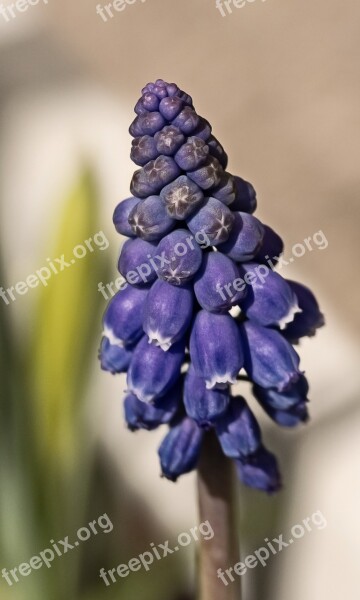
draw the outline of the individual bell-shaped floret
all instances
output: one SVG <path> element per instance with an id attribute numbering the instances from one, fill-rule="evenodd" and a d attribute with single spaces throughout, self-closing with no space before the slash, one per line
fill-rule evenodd
<path id="1" fill-rule="evenodd" d="M 232 205 L 232 210 L 237 211 L 248 213 L 250 214 L 254 213 L 257 207 L 257 202 L 256 193 L 254 188 L 251 183 L 250 183 L 238 176 L 234 176 L 235 194 L 235 199 Z"/>
<path id="2" fill-rule="evenodd" d="M 146 199 L 138 203 L 132 210 L 129 215 L 128 220 L 133 233 L 145 240 L 150 241 L 154 241 L 158 240 L 173 229 L 175 227 L 176 221 L 170 217 L 162 201 L 159 196 L 150 196 Z"/>
<path id="3" fill-rule="evenodd" d="M 142 327 L 145 301 L 148 294 L 148 290 L 127 286 L 116 294 L 110 301 L 104 314 L 103 321 L 104 334 L 109 340 L 111 345 L 126 346 L 130 346 L 136 343 L 140 339 L 144 332 Z"/>
<path id="4" fill-rule="evenodd" d="M 117 344 L 113 345 L 107 337 L 102 337 L 101 346 L 99 352 L 99 358 L 102 370 L 107 371 L 113 374 L 126 372 L 131 361 L 132 353 L 128 348 L 122 347 Z"/>
<path id="5" fill-rule="evenodd" d="M 189 137 L 186 142 L 179 149 L 174 157 L 179 167 L 185 171 L 196 169 L 205 162 L 209 154 L 209 148 L 203 139 L 196 137 Z"/>
<path id="6" fill-rule="evenodd" d="M 196 467 L 199 457 L 203 436 L 203 432 L 191 418 L 184 417 L 180 422 L 172 426 L 162 442 L 158 452 L 160 459 L 162 474 L 167 478 L 175 482 L 180 475 L 191 471 Z"/>
<path id="7" fill-rule="evenodd" d="M 186 172 L 187 174 L 201 189 L 206 190 L 210 190 L 216 187 L 220 184 L 223 173 L 223 169 L 220 163 L 217 159 L 210 155 L 206 160 L 201 166 L 194 170 Z"/>
<path id="8" fill-rule="evenodd" d="M 140 199 L 135 197 L 131 197 L 126 199 L 119 203 L 115 209 L 113 216 L 113 221 L 116 231 L 121 234 L 128 237 L 134 237 L 135 235 L 129 223 L 128 218 L 131 212 L 134 208 L 140 201 Z"/>
<path id="9" fill-rule="evenodd" d="M 168 156 L 161 155 L 157 158 L 147 163 L 143 168 L 136 171 L 133 175 L 130 186 L 130 190 L 133 195 L 140 198 L 144 198 L 159 193 L 163 187 L 178 177 L 181 171 L 178 166 L 172 158 Z"/>
<path id="10" fill-rule="evenodd" d="M 209 197 L 201 207 L 187 219 L 187 224 L 190 230 L 195 235 L 200 232 L 205 232 L 213 246 L 217 246 L 224 242 L 228 239 L 234 224 L 235 214 L 223 203 L 215 198 Z"/>
<path id="11" fill-rule="evenodd" d="M 161 264 L 158 270 L 158 277 L 174 285 L 181 285 L 186 283 L 192 279 L 200 267 L 202 260 L 202 252 L 199 245 L 189 231 L 185 229 L 177 229 L 166 236 L 161 240 L 157 248 L 158 255 L 161 257 Z"/>
<path id="12" fill-rule="evenodd" d="M 241 481 L 246 485 L 253 488 L 270 493 L 273 493 L 277 491 L 281 488 L 281 478 L 275 456 L 263 447 L 262 447 L 254 454 L 236 461 L 238 475 Z"/>
<path id="13" fill-rule="evenodd" d="M 317 329 L 323 326 L 325 322 L 324 316 L 321 312 L 317 301 L 314 295 L 309 288 L 295 281 L 287 280 L 288 283 L 296 295 L 301 312 L 295 315 L 293 322 L 287 325 L 283 333 L 286 338 L 291 342 L 294 343 L 298 342 L 301 337 L 308 336 L 310 337 L 315 335 Z"/>
<path id="14" fill-rule="evenodd" d="M 140 429 L 153 430 L 162 424 L 169 423 L 175 416 L 181 405 L 181 386 L 176 385 L 162 397 L 155 400 L 152 404 L 143 402 L 137 398 L 134 394 L 128 394 L 125 399 L 124 406 L 125 420 L 130 430 L 135 431 Z"/>
<path id="15" fill-rule="evenodd" d="M 219 250 L 237 262 L 245 262 L 251 260 L 255 257 L 261 246 L 264 234 L 264 229 L 260 221 L 255 217 L 249 214 L 242 212 L 232 212 L 234 222 L 227 240 L 223 243 L 219 245 Z"/>
<path id="16" fill-rule="evenodd" d="M 166 208 L 168 215 L 174 219 L 182 220 L 186 218 L 190 215 L 203 203 L 204 197 L 203 191 L 192 181 L 186 176 L 186 175 L 182 175 L 161 190 L 160 196 Z"/>
<path id="17" fill-rule="evenodd" d="M 245 283 L 240 278 L 239 268 L 232 260 L 221 253 L 212 251 L 205 254 L 204 255 L 201 267 L 195 277 L 194 289 L 197 300 L 202 307 L 208 311 L 216 313 L 226 313 L 235 305 L 242 301 L 246 295 L 247 291 Z M 241 287 L 237 282 L 241 281 Z"/>
<path id="18" fill-rule="evenodd" d="M 280 257 L 284 250 L 284 244 L 282 240 L 278 234 L 272 229 L 267 225 L 263 225 L 264 231 L 264 235 L 262 243 L 260 248 L 254 260 L 257 262 L 267 264 L 272 270 L 278 262 L 279 257 Z"/>
<path id="19" fill-rule="evenodd" d="M 231 458 L 239 458 L 250 455 L 255 453 L 261 445 L 261 433 L 259 425 L 255 417 L 243 397 L 239 396 L 231 399 L 228 409 L 216 422 L 216 432 L 225 455 Z"/>
<path id="20" fill-rule="evenodd" d="M 121 275 L 133 286 L 143 287 L 150 283 L 156 279 L 155 259 L 157 250 L 157 244 L 143 240 L 139 238 L 135 238 L 126 241 L 122 247 L 118 263 L 118 269 Z"/>
<path id="21" fill-rule="evenodd" d="M 229 405 L 230 400 L 230 396 L 228 387 L 220 388 L 207 389 L 204 378 L 198 376 L 192 364 L 190 364 L 188 371 L 185 376 L 184 385 L 184 394 L 183 399 L 187 415 L 193 419 L 199 426 L 205 428 L 209 427 L 218 420 L 220 416 L 224 413 Z"/>

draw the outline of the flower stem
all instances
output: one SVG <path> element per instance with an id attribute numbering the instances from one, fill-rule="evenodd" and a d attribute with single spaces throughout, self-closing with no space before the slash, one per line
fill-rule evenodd
<path id="1" fill-rule="evenodd" d="M 222 452 L 218 440 L 212 431 L 205 435 L 198 468 L 198 486 L 200 523 L 208 521 L 214 532 L 213 539 L 201 539 L 200 545 L 199 568 L 199 600 L 242 600 L 240 578 L 235 575 L 235 581 L 231 582 L 224 571 L 239 561 L 239 546 L 236 522 L 235 495 L 233 464 Z M 219 568 L 223 573 L 226 586 L 218 574 Z"/>

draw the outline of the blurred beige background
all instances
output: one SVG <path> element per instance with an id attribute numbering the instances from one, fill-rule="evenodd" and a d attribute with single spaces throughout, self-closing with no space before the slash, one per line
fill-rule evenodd
<path id="1" fill-rule="evenodd" d="M 38 6 L 9 24 L 0 23 L 1 75 L 2 180 L 4 250 L 14 281 L 42 264 L 42 231 L 54 208 L 48 199 L 66 175 L 70 181 L 84 153 L 96 163 L 104 201 L 102 223 L 110 242 L 114 277 L 119 241 L 112 230 L 111 218 L 114 205 L 128 194 L 132 166 L 129 158 L 130 138 L 126 130 L 133 117 L 133 107 L 144 84 L 159 77 L 175 82 L 192 95 L 197 110 L 212 123 L 214 132 L 230 155 L 229 170 L 253 182 L 258 194 L 258 216 L 282 234 L 287 248 L 322 229 L 329 243 L 327 250 L 308 252 L 284 273 L 312 286 L 327 317 L 327 327 L 301 345 L 302 364 L 312 382 L 312 423 L 304 430 L 289 433 L 276 430 L 262 417 L 266 433 L 279 448 L 280 461 L 285 463 L 287 453 L 297 452 L 291 471 L 284 466 L 287 504 L 281 520 L 284 530 L 319 509 L 326 516 L 329 527 L 302 540 L 297 546 L 277 558 L 267 600 L 297 600 L 310 596 L 325 600 L 337 599 L 340 592 L 352 600 L 357 600 L 360 527 L 358 508 L 360 497 L 359 453 L 360 331 L 360 284 L 358 274 L 360 203 L 359 27 L 360 5 L 354 0 L 319 0 L 315 2 L 269 0 L 253 2 L 223 18 L 215 7 L 215 0 L 139 0 L 105 24 L 96 13 L 96 0 L 50 0 L 48 7 Z M 125 383 L 100 373 L 94 359 L 94 376 L 89 394 L 90 422 L 96 434 L 123 470 L 129 486 L 147 498 L 157 516 L 175 533 L 196 523 L 194 477 L 189 475 L 175 487 L 159 479 L 155 449 L 159 435 L 132 436 L 122 428 L 121 396 Z M 19 302 L 13 309 L 19 326 L 27 321 Z M 13 221 L 26 248 L 13 242 Z M 244 498 L 243 518 L 251 517 L 249 497 Z M 13 177 L 14 165 L 21 176 Z"/>

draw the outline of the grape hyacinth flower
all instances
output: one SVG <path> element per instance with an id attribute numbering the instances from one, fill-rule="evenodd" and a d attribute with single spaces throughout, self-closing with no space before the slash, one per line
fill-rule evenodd
<path id="1" fill-rule="evenodd" d="M 126 373 L 125 421 L 131 431 L 150 430 L 163 426 L 169 428 L 158 451 L 162 475 L 172 481 L 193 470 L 198 469 L 200 512 L 207 519 L 209 513 L 224 526 L 216 531 L 214 555 L 219 556 L 218 550 L 228 545 L 231 497 L 231 469 L 234 464 L 239 478 L 246 486 L 269 493 L 277 492 L 281 487 L 281 477 L 276 458 L 266 447 L 243 382 L 252 383 L 252 396 L 271 420 L 282 427 L 292 428 L 308 421 L 308 382 L 300 366 L 300 358 L 294 347 L 304 336 L 312 336 L 325 322 L 314 294 L 300 283 L 285 279 L 275 270 L 284 248 L 282 238 L 269 226 L 254 216 L 257 206 L 256 191 L 250 182 L 227 171 L 228 155 L 213 133 L 210 123 L 195 110 L 192 98 L 175 84 L 158 79 L 144 87 L 135 108 L 136 116 L 129 130 L 132 137 L 131 158 L 137 166 L 130 184 L 131 196 L 118 204 L 112 217 L 117 232 L 129 239 L 123 244 L 117 267 L 126 280 L 125 287 L 110 300 L 103 319 L 103 336 L 99 353 L 101 368 L 113 374 Z M 215 577 L 211 582 L 212 598 L 222 599 L 223 584 Z M 235 562 L 225 558 L 215 564 L 224 568 Z M 235 384 L 244 386 L 241 395 L 230 388 Z"/>

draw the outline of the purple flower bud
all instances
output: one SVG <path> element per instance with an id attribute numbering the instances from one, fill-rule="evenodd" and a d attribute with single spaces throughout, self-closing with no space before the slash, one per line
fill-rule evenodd
<path id="1" fill-rule="evenodd" d="M 253 385 L 253 394 L 263 407 L 266 405 L 278 411 L 286 411 L 291 408 L 300 403 L 307 403 L 308 401 L 307 395 L 309 390 L 309 386 L 305 376 L 301 375 L 298 381 L 293 384 L 284 392 L 279 392 L 273 389 L 265 389 L 258 385 Z"/>
<path id="2" fill-rule="evenodd" d="M 219 185 L 220 183 L 223 172 L 222 166 L 216 158 L 209 156 L 203 165 L 196 169 L 187 173 L 190 178 L 201 188 L 204 190 L 209 190 Z"/>
<path id="3" fill-rule="evenodd" d="M 181 91 L 178 86 L 174 83 L 169 83 L 171 84 L 166 84 L 166 89 L 169 97 L 175 96 L 180 94 L 181 92 Z"/>
<path id="4" fill-rule="evenodd" d="M 208 147 L 209 145 L 211 155 L 218 160 L 220 164 L 224 170 L 227 168 L 228 161 L 228 157 L 224 149 L 220 143 L 214 136 L 210 136 L 210 137 L 207 141 Z"/>
<path id="5" fill-rule="evenodd" d="M 115 209 L 113 216 L 113 221 L 116 231 L 121 234 L 128 237 L 134 237 L 134 233 L 128 221 L 129 215 L 133 209 L 140 201 L 140 199 L 135 197 L 130 197 L 120 202 Z"/>
<path id="6" fill-rule="evenodd" d="M 179 129 L 186 135 L 191 135 L 196 128 L 199 124 L 199 117 L 193 108 L 189 106 L 185 106 L 185 107 L 177 116 L 172 122 L 173 125 Z"/>
<path id="7" fill-rule="evenodd" d="M 128 286 L 116 294 L 110 301 L 104 314 L 103 320 L 104 334 L 108 339 L 111 345 L 124 346 L 122 345 L 130 346 L 134 344 L 140 339 L 144 332 L 142 326 L 143 321 L 144 303 L 149 290 L 135 288 Z"/>
<path id="8" fill-rule="evenodd" d="M 284 249 L 284 245 L 282 240 L 279 235 L 268 226 L 263 224 L 264 232 L 264 237 L 260 248 L 255 258 L 256 262 L 267 264 L 270 268 L 274 268 L 278 261 L 278 257 L 283 253 Z"/>
<path id="9" fill-rule="evenodd" d="M 184 344 L 181 342 L 174 344 L 166 353 L 160 348 L 150 343 L 146 335 L 145 335 L 135 348 L 128 371 L 127 378 L 127 385 L 130 392 L 136 395 L 138 399 L 144 402 L 150 402 L 162 396 L 172 388 L 180 377 L 180 372 L 181 366 L 184 356 Z"/>
<path id="10" fill-rule="evenodd" d="M 235 198 L 235 184 L 234 177 L 227 172 L 223 172 L 219 185 L 214 189 L 212 190 L 211 195 L 225 204 L 229 205 L 233 203 Z M 230 210 L 234 210 L 232 205 Z"/>
<path id="11" fill-rule="evenodd" d="M 325 323 L 324 316 L 321 312 L 316 299 L 310 289 L 295 281 L 287 280 L 287 282 L 291 287 L 297 298 L 301 312 L 295 315 L 293 322 L 287 325 L 283 333 L 286 338 L 293 343 L 298 342 L 301 337 L 308 336 L 310 337 L 315 335 L 316 329 L 322 327 Z"/>
<path id="12" fill-rule="evenodd" d="M 242 264 L 242 269 L 246 274 L 244 278 L 249 285 L 247 296 L 240 303 L 241 309 L 245 312 L 247 317 L 259 325 L 268 326 L 279 326 L 281 330 L 289 323 L 293 322 L 295 314 L 300 312 L 296 295 L 286 280 L 277 273 L 268 269 L 266 276 L 258 277 L 258 271 L 259 265 L 255 263 Z M 267 267 L 261 265 L 262 270 Z"/>
<path id="13" fill-rule="evenodd" d="M 180 112 L 184 107 L 184 102 L 177 96 L 173 96 L 171 97 L 165 97 L 160 101 L 159 110 L 163 117 L 168 121 L 172 121 Z"/>
<path id="14" fill-rule="evenodd" d="M 101 346 L 99 352 L 99 358 L 102 370 L 107 371 L 114 374 L 126 372 L 129 366 L 132 356 L 132 352 L 126 348 L 121 347 L 118 345 L 112 345 L 107 337 L 102 337 Z"/>
<path id="15" fill-rule="evenodd" d="M 299 379 L 301 372 L 299 369 L 299 357 L 293 348 L 283 337 L 278 331 L 266 328 L 247 321 L 241 326 L 245 359 L 244 362 L 244 367 L 250 378 L 255 383 L 265 388 L 276 388 L 279 392 L 283 392 Z"/>
<path id="16" fill-rule="evenodd" d="M 156 111 L 157 112 L 150 112 L 144 113 L 136 117 L 132 123 L 129 128 L 129 133 L 134 137 L 138 137 L 146 135 L 153 135 L 163 127 L 167 123 L 163 117 L 160 113 Z"/>
<path id="17" fill-rule="evenodd" d="M 190 354 L 193 365 L 197 374 L 205 379 L 207 389 L 211 389 L 218 384 L 230 384 L 235 382 L 237 375 L 244 363 L 242 346 L 240 334 L 237 326 L 232 316 L 213 314 L 202 309 L 197 315 L 193 325 L 190 340 Z"/>
<path id="18" fill-rule="evenodd" d="M 185 170 L 184 171 L 196 169 L 205 162 L 208 156 L 209 152 L 209 148 L 205 142 L 205 141 L 200 138 L 194 137 L 189 137 L 186 143 L 183 144 L 177 152 L 175 156 L 175 160 L 181 169 Z"/>
<path id="19" fill-rule="evenodd" d="M 192 132 L 192 136 L 197 137 L 203 139 L 206 143 L 209 138 L 210 138 L 212 129 L 210 123 L 205 119 L 201 117 L 199 117 L 199 123 L 195 130 Z"/>
<path id="20" fill-rule="evenodd" d="M 204 195 L 201 189 L 185 175 L 182 175 L 161 190 L 160 196 L 166 207 L 168 214 L 175 219 L 182 220 L 194 212 L 204 200 Z"/>
<path id="21" fill-rule="evenodd" d="M 277 492 L 282 487 L 280 474 L 275 456 L 263 447 L 254 454 L 245 458 L 236 461 L 238 475 L 241 481 L 246 485 L 253 488 L 270 493 Z"/>
<path id="22" fill-rule="evenodd" d="M 184 403 L 187 415 L 195 421 L 199 427 L 207 428 L 213 424 L 226 410 L 229 404 L 230 397 L 228 388 L 220 389 L 216 388 L 210 389 L 206 388 L 205 380 L 197 375 L 193 366 L 191 364 L 185 377 L 184 386 Z"/>
<path id="23" fill-rule="evenodd" d="M 146 165 L 149 161 L 154 159 L 161 153 L 157 151 L 156 144 L 154 138 L 148 135 L 143 136 L 134 138 L 132 141 L 132 144 L 130 156 L 131 160 L 136 164 L 140 166 Z"/>
<path id="24" fill-rule="evenodd" d="M 175 386 L 170 391 L 161 398 L 155 400 L 153 404 L 146 403 L 139 400 L 135 395 L 131 394 L 127 395 L 124 402 L 124 410 L 126 422 L 130 430 L 135 431 L 141 429 L 152 430 L 156 429 L 159 425 L 169 423 L 175 416 L 179 408 L 181 401 L 181 386 Z"/>
<path id="25" fill-rule="evenodd" d="M 138 203 L 133 209 L 129 215 L 128 219 L 133 233 L 145 240 L 150 241 L 158 240 L 164 235 L 173 229 L 176 223 L 173 219 L 170 218 L 162 201 L 159 196 L 150 196 L 145 200 Z"/>
<path id="26" fill-rule="evenodd" d="M 171 347 L 173 343 L 184 337 L 192 319 L 193 305 L 193 293 L 191 288 L 185 287 L 177 287 L 169 284 L 164 281 L 157 280 L 151 288 L 147 297 L 144 309 L 144 314 L 143 327 L 151 342 L 165 351 Z"/>
<path id="27" fill-rule="evenodd" d="M 180 170 L 178 166 L 172 158 L 161 155 L 155 160 L 151 161 L 143 168 L 136 171 L 133 175 L 130 187 L 131 193 L 135 196 L 141 198 L 145 198 L 150 195 L 156 194 L 166 185 L 178 177 Z"/>
<path id="28" fill-rule="evenodd" d="M 202 252 L 200 247 L 188 230 L 184 229 L 177 229 L 166 236 L 161 240 L 157 248 L 158 253 L 163 261 L 158 270 L 158 277 L 174 285 L 181 285 L 191 280 L 200 267 L 202 260 Z"/>
<path id="29" fill-rule="evenodd" d="M 172 481 L 176 481 L 179 476 L 189 472 L 195 468 L 198 462 L 203 434 L 194 421 L 189 418 L 184 418 L 180 423 L 172 427 L 164 439 L 158 451 L 163 475 Z"/>
<path id="30" fill-rule="evenodd" d="M 232 210 L 243 212 L 251 214 L 254 213 L 257 207 L 257 202 L 256 193 L 254 187 L 250 183 L 243 179 L 237 176 L 234 176 L 235 184 L 235 198 L 234 202 L 232 206 Z"/>
<path id="31" fill-rule="evenodd" d="M 238 292 L 233 283 L 240 279 L 239 269 L 236 264 L 230 259 L 224 255 L 218 252 L 209 252 L 204 255 L 201 267 L 197 273 L 194 288 L 197 299 L 202 308 L 210 312 L 219 313 L 225 313 L 229 311 L 232 306 L 238 304 L 244 297 L 246 293 L 245 282 Z M 225 287 L 228 286 L 228 291 Z"/>
<path id="32" fill-rule="evenodd" d="M 256 452 L 261 445 L 261 434 L 259 424 L 242 396 L 232 398 L 228 409 L 216 423 L 216 432 L 225 455 L 231 458 L 236 458 L 245 457 Z"/>
<path id="33" fill-rule="evenodd" d="M 135 113 L 138 115 L 142 115 L 148 112 L 153 112 L 158 110 L 159 106 L 159 100 L 157 96 L 153 93 L 149 91 L 149 92 L 144 93 L 137 103 L 135 107 Z"/>
<path id="34" fill-rule="evenodd" d="M 153 89 L 154 93 L 156 94 L 159 99 L 163 99 L 163 98 L 167 97 L 167 93 L 166 86 L 162 84 L 155 84 L 154 88 Z"/>
<path id="35" fill-rule="evenodd" d="M 186 219 L 190 231 L 195 235 L 199 232 L 205 232 L 212 246 L 216 246 L 228 239 L 235 220 L 234 214 L 230 210 L 230 209 L 217 199 L 210 197 L 205 202 L 196 212 Z"/>
<path id="36" fill-rule="evenodd" d="M 234 219 L 234 223 L 227 241 L 219 245 L 219 250 L 234 260 L 240 262 L 248 261 L 253 259 L 257 253 L 261 245 L 264 234 L 264 228 L 258 219 L 246 213 L 238 212 L 232 213 Z"/>
<path id="37" fill-rule="evenodd" d="M 159 154 L 170 156 L 174 155 L 184 142 L 185 141 L 185 137 L 179 129 L 171 125 L 165 127 L 154 136 L 154 142 L 156 146 L 157 152 Z"/>
<path id="38" fill-rule="evenodd" d="M 157 247 L 155 243 L 148 242 L 138 238 L 125 241 L 122 248 L 118 263 L 118 269 L 121 274 L 132 285 L 142 287 L 156 279 L 156 273 L 153 260 L 155 258 Z"/>

